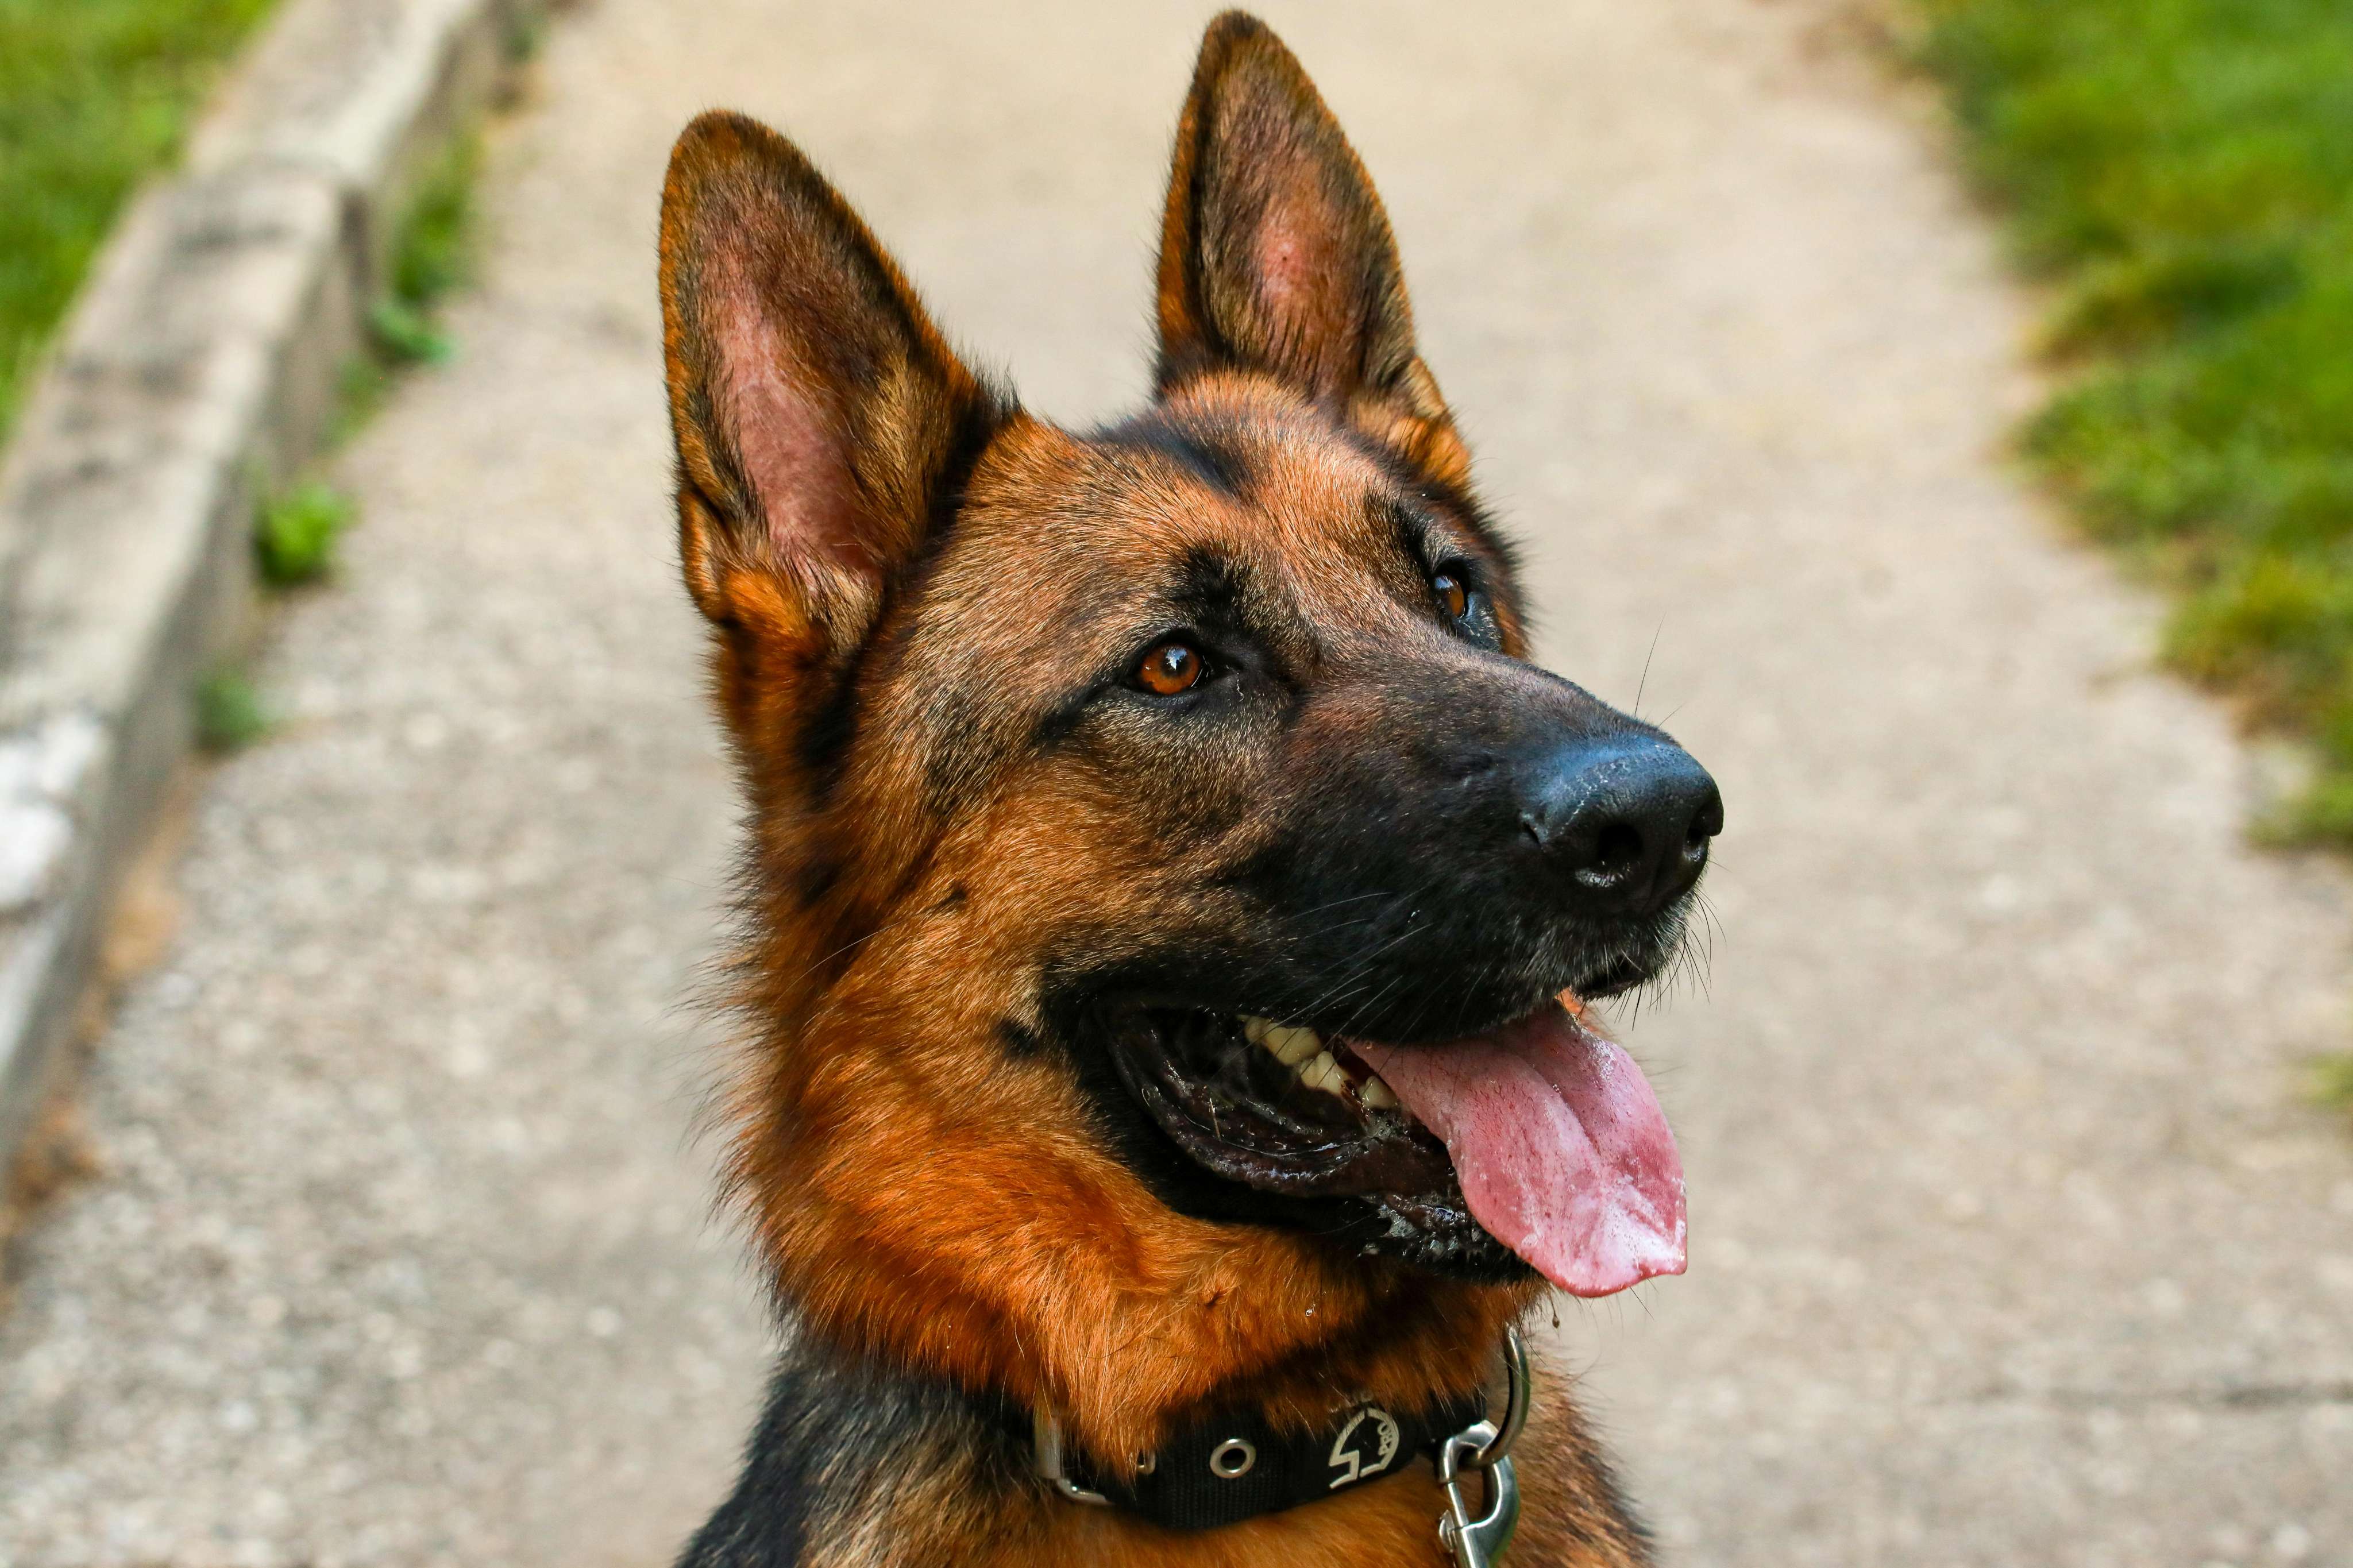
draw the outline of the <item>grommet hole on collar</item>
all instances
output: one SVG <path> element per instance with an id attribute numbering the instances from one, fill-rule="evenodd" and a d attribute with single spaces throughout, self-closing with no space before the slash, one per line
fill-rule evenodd
<path id="1" fill-rule="evenodd" d="M 1254 1446 L 1245 1439 L 1236 1437 L 1228 1439 L 1211 1452 L 1208 1462 L 1210 1470 L 1223 1479 L 1233 1480 L 1247 1475 L 1256 1464 L 1257 1451 Z"/>

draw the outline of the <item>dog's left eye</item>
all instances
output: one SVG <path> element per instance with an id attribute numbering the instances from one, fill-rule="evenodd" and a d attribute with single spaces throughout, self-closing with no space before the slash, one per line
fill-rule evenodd
<path id="1" fill-rule="evenodd" d="M 1441 568 L 1431 577 L 1431 586 L 1440 604 L 1451 619 L 1460 621 L 1467 615 L 1471 606 L 1471 592 L 1461 575 L 1455 571 Z"/>
<path id="2" fill-rule="evenodd" d="M 1158 696 L 1176 696 L 1199 684 L 1207 667 L 1200 654 L 1187 644 L 1174 640 L 1158 645 L 1146 654 L 1137 668 L 1135 679 L 1144 689 Z"/>

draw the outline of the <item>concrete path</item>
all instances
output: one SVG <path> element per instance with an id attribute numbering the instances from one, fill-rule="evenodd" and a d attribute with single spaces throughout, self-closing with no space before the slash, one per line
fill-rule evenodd
<path id="1" fill-rule="evenodd" d="M 2060 533 L 1999 461 L 2022 319 L 1985 235 L 1916 121 L 1808 1 L 1272 7 L 1389 195 L 1431 358 L 1480 449 L 1487 489 L 1530 541 L 1556 666 L 1668 722 L 1720 775 L 1729 802 L 1710 996 L 1679 995 L 1631 1023 L 1688 1153 L 1693 1270 L 1563 1320 L 1671 1561 L 1699 1565 L 2353 1563 L 2353 1136 L 2295 1100 L 2297 1058 L 2344 1039 L 2353 984 L 2346 878 L 2242 848 L 2242 763 L 2217 711 L 2147 670 L 2151 611 Z M 489 278 L 455 312 L 460 361 L 411 384 L 340 463 L 368 508 L 343 582 L 289 612 L 266 669 L 291 722 L 209 781 L 183 874 L 181 933 L 105 1039 L 86 1100 L 107 1172 L 52 1214 L 0 1335 L 0 1563 L 659 1564 L 721 1484 L 758 1381 L 764 1331 L 729 1236 L 705 1224 L 703 1155 L 683 1142 L 703 1067 L 681 999 L 712 927 L 732 807 L 697 694 L 694 625 L 673 580 L 650 269 L 653 200 L 668 138 L 694 109 L 734 103 L 798 134 L 898 248 L 947 323 L 1052 415 L 1085 421 L 1141 393 L 1149 242 L 1167 138 L 1203 12 L 1193 5 L 1040 5 L 1017 26 L 984 8 L 603 0 L 554 27 L 534 97 L 492 159 Z"/>

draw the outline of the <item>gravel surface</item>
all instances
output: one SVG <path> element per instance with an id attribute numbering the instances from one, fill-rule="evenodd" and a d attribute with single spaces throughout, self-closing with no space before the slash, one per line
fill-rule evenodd
<path id="1" fill-rule="evenodd" d="M 2024 315 L 1915 105 L 1857 61 L 1826 3 L 1567 4 L 1271 6 L 1389 195 L 1432 360 L 1481 452 L 1486 488 L 1529 540 L 1555 666 L 1668 723 L 1720 776 L 1729 803 L 1711 984 L 1625 1020 L 1683 1140 L 1693 1192 L 1692 1272 L 1562 1318 L 1671 1562 L 1736 1565 L 2353 1563 L 2353 1138 L 2295 1098 L 2299 1058 L 2343 1041 L 2353 982 L 2345 876 L 2242 847 L 2247 765 L 2217 711 L 2147 669 L 2152 609 L 2063 535 L 2000 461 L 2000 434 L 2032 392 L 2015 366 Z M 554 27 L 527 106 L 493 144 L 487 278 L 454 311 L 458 363 L 411 382 L 336 466 L 367 509 L 339 583 L 290 606 L 262 671 L 288 721 L 207 781 L 180 879 L 181 928 L 101 1043 L 85 1100 L 104 1172 L 49 1212 L 0 1334 L 0 1564 L 659 1564 L 722 1487 L 760 1378 L 762 1319 L 688 1134 L 705 1061 L 683 1002 L 711 933 L 733 812 L 695 678 L 696 629 L 673 576 L 650 269 L 653 202 L 670 135 L 697 108 L 733 103 L 800 135 L 898 249 L 947 324 L 1051 415 L 1085 421 L 1141 394 L 1148 253 L 1168 134 L 1203 14 L 1194 6 L 895 7 L 599 0 Z"/>

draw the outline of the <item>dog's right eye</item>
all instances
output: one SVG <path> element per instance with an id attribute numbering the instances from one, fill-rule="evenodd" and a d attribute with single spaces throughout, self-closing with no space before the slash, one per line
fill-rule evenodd
<path id="1" fill-rule="evenodd" d="M 1190 646 L 1176 640 L 1158 645 L 1146 654 L 1135 672 L 1136 684 L 1156 696 L 1176 696 L 1198 685 L 1205 674 L 1206 663 L 1200 654 Z"/>

